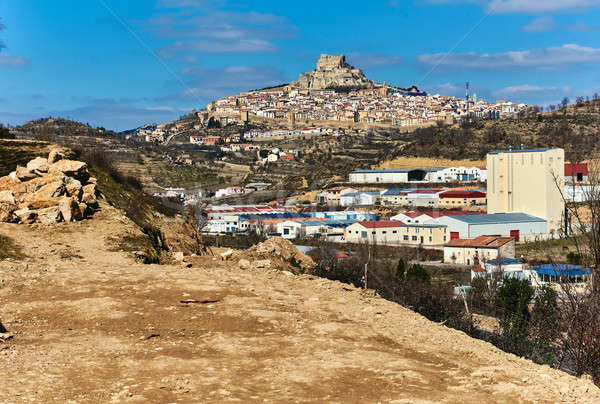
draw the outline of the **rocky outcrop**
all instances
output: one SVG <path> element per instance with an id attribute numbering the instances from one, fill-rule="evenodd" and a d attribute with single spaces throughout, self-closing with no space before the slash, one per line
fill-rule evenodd
<path id="1" fill-rule="evenodd" d="M 360 69 L 357 69 L 347 63 L 344 55 L 328 55 L 322 54 L 318 62 L 316 69 L 307 73 L 301 74 L 298 81 L 292 82 L 292 86 L 304 89 L 348 88 L 364 89 L 365 88 L 374 88 L 374 83 L 366 77 Z"/>
<path id="2" fill-rule="evenodd" d="M 60 151 L 52 150 L 47 158 L 39 157 L 32 160 L 24 167 L 18 166 L 15 171 L 4 177 L 0 177 L 0 222 L 21 223 L 27 224 L 34 223 L 50 224 L 63 221 L 68 222 L 81 220 L 93 212 L 98 206 L 98 200 L 99 192 L 94 178 L 90 178 L 85 162 L 70 160 L 64 160 Z"/>

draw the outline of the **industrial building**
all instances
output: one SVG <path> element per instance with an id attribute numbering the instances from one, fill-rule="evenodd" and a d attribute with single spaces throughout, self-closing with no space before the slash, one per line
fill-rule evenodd
<path id="1" fill-rule="evenodd" d="M 488 153 L 487 158 L 488 179 L 487 186 L 488 213 L 523 213 L 547 220 L 547 231 L 556 230 L 561 228 L 564 209 L 564 203 L 561 193 L 564 181 L 564 149 L 512 149 Z"/>
<path id="2" fill-rule="evenodd" d="M 437 223 L 448 226 L 449 235 L 451 239 L 460 239 L 473 238 L 488 235 L 494 235 L 510 237 L 514 238 L 516 242 L 535 239 L 535 237 L 544 237 L 547 233 L 547 221 L 541 218 L 522 213 L 497 213 L 495 214 L 463 215 L 449 216 L 444 216 L 437 219 Z"/>
<path id="3" fill-rule="evenodd" d="M 436 172 L 440 169 L 383 169 L 379 170 L 373 169 L 366 169 L 351 172 L 349 175 L 349 182 L 355 184 L 375 184 L 379 183 L 384 184 L 389 184 L 415 182 L 425 182 L 430 181 L 431 174 Z"/>

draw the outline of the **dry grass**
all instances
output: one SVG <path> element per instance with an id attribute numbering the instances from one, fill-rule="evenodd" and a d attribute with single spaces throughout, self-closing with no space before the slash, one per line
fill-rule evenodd
<path id="1" fill-rule="evenodd" d="M 384 169 L 418 168 L 440 168 L 464 166 L 469 167 L 475 166 L 478 167 L 482 167 L 486 166 L 486 162 L 482 160 L 457 160 L 441 159 L 422 157 L 400 157 L 395 159 L 382 162 L 375 166 L 375 168 Z"/>

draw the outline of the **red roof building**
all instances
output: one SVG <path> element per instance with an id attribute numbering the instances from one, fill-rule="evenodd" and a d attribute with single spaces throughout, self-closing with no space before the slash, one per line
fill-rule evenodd
<path id="1" fill-rule="evenodd" d="M 377 221 L 359 222 L 359 224 L 366 228 L 371 229 L 386 228 L 399 227 L 404 225 L 404 223 L 400 221 L 390 220 L 386 220 L 388 221 Z"/>

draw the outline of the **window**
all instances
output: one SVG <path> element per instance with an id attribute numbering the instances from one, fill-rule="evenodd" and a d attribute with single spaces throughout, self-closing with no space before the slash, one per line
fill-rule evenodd
<path id="1" fill-rule="evenodd" d="M 432 238 L 431 235 L 429 238 L 429 242 L 432 242 Z"/>
<path id="2" fill-rule="evenodd" d="M 283 234 L 285 235 L 289 235 L 290 231 L 289 232 L 289 228 L 284 228 L 283 230 Z"/>
<path id="3" fill-rule="evenodd" d="M 372 234 L 375 235 L 376 233 L 376 231 L 372 231 Z"/>
<path id="4" fill-rule="evenodd" d="M 367 237 L 367 233 L 366 231 L 362 231 L 361 234 L 362 238 L 366 238 Z"/>
<path id="5" fill-rule="evenodd" d="M 382 234 L 387 234 L 387 231 L 382 231 Z"/>
<path id="6" fill-rule="evenodd" d="M 412 241 L 417 241 L 418 240 L 417 236 L 412 236 Z"/>
<path id="7" fill-rule="evenodd" d="M 408 241 L 409 240 L 409 236 L 408 235 L 404 235 L 403 238 L 403 240 Z"/>
<path id="8" fill-rule="evenodd" d="M 397 234 L 397 231 L 395 230 L 394 229 L 393 234 Z"/>

